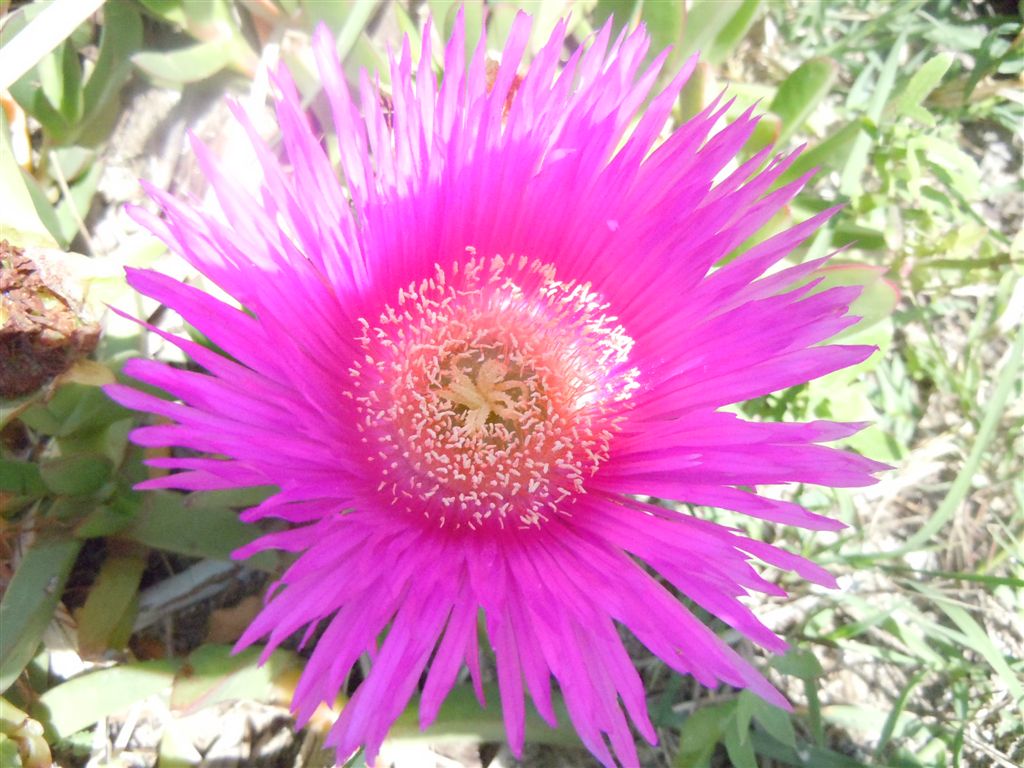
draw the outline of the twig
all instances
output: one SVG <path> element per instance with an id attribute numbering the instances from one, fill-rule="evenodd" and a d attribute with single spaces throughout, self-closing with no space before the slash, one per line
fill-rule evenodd
<path id="1" fill-rule="evenodd" d="M 83 218 L 73 197 L 68 183 L 59 162 L 53 162 L 52 166 L 54 173 L 55 179 L 63 197 L 67 201 L 71 214 L 77 225 L 89 252 L 89 255 L 95 255 L 97 252 L 94 245 Z"/>

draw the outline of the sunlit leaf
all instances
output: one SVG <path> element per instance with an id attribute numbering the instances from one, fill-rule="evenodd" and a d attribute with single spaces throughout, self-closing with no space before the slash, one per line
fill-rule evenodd
<path id="1" fill-rule="evenodd" d="M 684 51 L 680 43 L 683 36 L 686 14 L 683 4 L 672 2 L 655 2 L 644 0 L 641 11 L 641 17 L 651 37 L 651 53 L 658 53 L 667 48 L 672 48 L 666 63 L 666 74 L 670 73 L 674 75 L 684 56 Z"/>
<path id="2" fill-rule="evenodd" d="M 108 547 L 114 550 L 104 561 L 90 589 L 85 603 L 77 614 L 79 647 L 83 656 L 97 656 L 111 647 L 118 629 L 136 598 L 141 578 L 146 566 L 145 550 L 136 546 L 127 546 L 119 542 L 111 542 Z"/>
<path id="3" fill-rule="evenodd" d="M 26 177 L 14 158 L 14 152 L 10 142 L 9 126 L 4 111 L 0 109 L 0 229 L 4 234 L 4 238 L 19 246 L 36 245 L 54 248 L 57 244 L 53 231 L 44 224 L 36 207 L 29 189 Z"/>
<path id="4" fill-rule="evenodd" d="M 784 141 L 795 132 L 799 130 L 821 102 L 828 95 L 839 71 L 834 60 L 823 58 L 813 58 L 803 63 L 780 84 L 772 101 L 769 106 L 769 111 L 778 116 L 783 124 L 778 141 Z"/>
<path id="5" fill-rule="evenodd" d="M 77 139 L 90 144 L 98 142 L 107 135 L 104 128 L 111 123 L 110 116 L 117 115 L 121 89 L 131 73 L 131 56 L 142 46 L 142 23 L 138 12 L 132 4 L 125 2 L 105 3 L 102 29 L 98 57 L 83 90 L 83 115 Z"/>
<path id="6" fill-rule="evenodd" d="M 9 687 L 36 653 L 44 630 L 50 622 L 64 586 L 81 545 L 79 541 L 72 539 L 40 538 L 25 552 L 0 604 L 0 694 Z"/>
<path id="7" fill-rule="evenodd" d="M 279 649 L 274 651 L 263 666 L 259 664 L 260 648 L 251 648 L 234 656 L 229 645 L 204 645 L 189 655 L 188 662 L 175 679 L 170 705 L 177 711 L 191 712 L 218 702 L 240 699 L 289 704 L 293 691 L 280 688 L 280 681 L 287 673 L 301 668 L 302 660 L 294 652 Z"/>
<path id="8" fill-rule="evenodd" d="M 719 3 L 733 8 L 733 14 L 721 27 L 710 45 L 704 49 L 702 58 L 712 64 L 717 66 L 729 59 L 742 41 L 756 18 L 761 5 L 761 0 L 741 0 L 733 3 Z"/>
<path id="9" fill-rule="evenodd" d="M 717 0 L 695 0 L 687 6 L 682 39 L 678 45 L 678 55 L 682 60 L 699 51 L 710 63 L 719 63 L 713 59 L 709 58 L 720 35 L 725 34 L 717 52 L 722 53 L 730 44 L 729 40 L 736 36 L 736 27 L 729 26 L 736 23 L 740 28 L 746 23 L 745 18 L 756 10 L 756 3 L 742 2 L 721 2 Z M 670 3 L 682 7 L 682 3 Z"/>
<path id="10" fill-rule="evenodd" d="M 195 82 L 208 78 L 225 68 L 231 62 L 231 50 L 218 41 L 198 43 L 168 52 L 159 52 L 145 51 L 134 54 L 131 58 L 132 62 L 146 74 L 160 81 L 173 84 L 183 84 Z"/>
<path id="11" fill-rule="evenodd" d="M 902 91 L 893 99 L 892 106 L 897 115 L 906 115 L 926 124 L 934 124 L 935 120 L 929 112 L 922 106 L 924 101 L 939 84 L 955 60 L 955 55 L 948 52 L 941 52 L 928 60 L 916 71 Z"/>
<path id="12" fill-rule="evenodd" d="M 821 171 L 836 170 L 841 168 L 854 142 L 866 127 L 862 120 L 854 120 L 844 124 L 820 142 L 803 151 L 777 182 L 777 187 L 795 180 L 800 176 L 813 169 Z"/>
<path id="13" fill-rule="evenodd" d="M 432 742 L 457 740 L 502 741 L 506 735 L 497 685 L 484 685 L 484 693 L 488 706 L 482 709 L 471 687 L 467 685 L 455 686 L 445 700 L 435 721 L 424 731 L 419 728 L 419 700 L 414 698 L 389 730 L 389 738 L 409 741 Z M 531 742 L 572 747 L 580 747 L 580 741 L 568 722 L 565 705 L 559 694 L 552 694 L 552 705 L 561 727 L 553 729 L 531 708 L 527 708 L 525 723 L 526 739 Z"/>
<path id="14" fill-rule="evenodd" d="M 82 674 L 58 685 L 45 692 L 31 712 L 47 728 L 47 732 L 57 738 L 65 738 L 76 732 L 93 725 L 103 718 L 125 712 L 132 704 L 156 694 L 170 690 L 175 674 L 182 664 L 180 658 L 129 663 Z"/>
<path id="15" fill-rule="evenodd" d="M 837 335 L 835 339 L 842 339 L 867 328 L 891 316 L 899 299 L 899 292 L 895 285 L 885 277 L 885 268 L 853 263 L 832 263 L 815 271 L 813 279 L 821 281 L 814 291 L 821 291 L 836 287 L 849 286 L 858 286 L 862 290 L 850 306 L 849 314 L 862 318 L 858 323 Z"/>

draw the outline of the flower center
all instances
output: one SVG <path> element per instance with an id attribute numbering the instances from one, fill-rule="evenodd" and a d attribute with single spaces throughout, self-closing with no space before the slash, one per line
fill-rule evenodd
<path id="1" fill-rule="evenodd" d="M 390 497 L 390 501 L 441 526 L 470 529 L 538 526 L 555 514 L 568 514 L 575 496 L 585 492 L 585 482 L 608 456 L 610 444 L 637 383 L 637 370 L 627 365 L 633 342 L 589 285 L 556 281 L 554 268 L 522 258 L 478 259 L 470 249 L 470 256 L 447 273 L 437 266 L 433 277 L 399 291 L 397 307 L 388 305 L 374 323 L 361 319 L 363 359 L 353 366 L 350 396 L 356 401 L 367 458 L 380 481 L 375 490 Z"/>

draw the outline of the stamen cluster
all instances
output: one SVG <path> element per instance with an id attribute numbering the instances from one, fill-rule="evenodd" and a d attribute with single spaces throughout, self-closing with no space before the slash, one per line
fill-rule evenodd
<path id="1" fill-rule="evenodd" d="M 440 525 L 475 530 L 488 525 L 539 526 L 553 514 L 569 514 L 573 496 L 585 492 L 584 483 L 608 456 L 610 443 L 637 382 L 637 370 L 627 365 L 633 342 L 589 285 L 555 280 L 554 268 L 523 257 L 481 259 L 470 250 L 468 259 L 452 264 L 449 274 L 437 265 L 433 276 L 399 291 L 397 306 L 386 306 L 374 323 L 361 318 L 363 359 L 351 368 L 351 390 L 362 420 L 357 426 L 379 481 L 376 491 L 392 494 L 393 502 Z"/>

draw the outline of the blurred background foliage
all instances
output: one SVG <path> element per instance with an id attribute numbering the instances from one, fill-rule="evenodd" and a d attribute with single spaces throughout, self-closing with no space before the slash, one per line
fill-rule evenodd
<path id="1" fill-rule="evenodd" d="M 695 51 L 703 58 L 675 108 L 676 125 L 726 92 L 732 117 L 753 106 L 764 115 L 743 156 L 772 143 L 782 150 L 806 147 L 783 182 L 817 167 L 812 182 L 758 239 L 838 202 L 844 209 L 793 259 L 806 261 L 839 250 L 823 281 L 864 286 L 846 342 L 876 344 L 880 352 L 858 367 L 741 406 L 748 417 L 793 420 L 823 417 L 874 423 L 848 444 L 895 467 L 877 486 L 856 493 L 798 487 L 776 491 L 851 524 L 839 534 L 806 533 L 706 509 L 686 511 L 738 524 L 822 562 L 839 577 L 841 588 L 830 593 L 781 574 L 788 599 L 762 599 L 757 611 L 794 646 L 784 658 L 768 659 L 710 616 L 723 638 L 758 662 L 795 703 L 791 715 L 734 690 L 703 690 L 632 645 L 661 743 L 642 752 L 649 766 L 835 766 L 1018 766 L 1024 763 L 1024 572 L 1024 405 L 1021 370 L 1024 311 L 1022 9 L 1009 0 L 695 0 L 467 2 L 471 31 L 485 25 L 497 51 L 520 7 L 535 15 L 534 51 L 557 19 L 571 13 L 572 40 L 582 44 L 601 23 L 646 24 L 657 50 L 672 45 L 667 76 Z M 267 106 L 269 68 L 282 60 L 293 70 L 313 119 L 325 126 L 308 36 L 319 21 L 330 26 L 349 76 L 380 69 L 405 33 L 415 36 L 429 13 L 444 36 L 454 23 L 455 1 L 93 0 L 24 3 L 0 1 L 0 241 L 0 411 L 0 766 L 61 766 L 324 765 L 328 757 L 316 749 L 332 716 L 327 712 L 293 736 L 285 709 L 304 659 L 298 651 L 279 651 L 260 669 L 253 655 L 226 652 L 259 606 L 261 592 L 284 561 L 273 554 L 235 565 L 228 554 L 255 535 L 236 515 L 269 491 L 137 494 L 131 487 L 152 472 L 126 436 L 140 418 L 107 400 L 100 389 L 132 355 L 155 355 L 184 364 L 160 338 L 110 311 L 113 307 L 173 332 L 199 334 L 125 287 L 123 267 L 145 265 L 199 283 L 201 279 L 125 216 L 125 203 L 143 204 L 138 177 L 185 195 L 206 193 L 184 137 L 192 129 L 241 174 L 246 172 L 222 98 L 233 94 L 274 134 Z M 397 723 L 381 764 L 510 766 L 496 696 L 483 712 L 458 688 L 435 726 L 423 736 L 410 713 Z M 526 765 L 592 765 L 570 731 L 529 722 Z"/>

